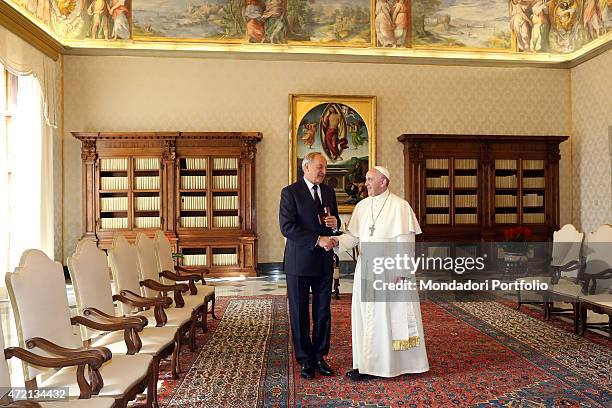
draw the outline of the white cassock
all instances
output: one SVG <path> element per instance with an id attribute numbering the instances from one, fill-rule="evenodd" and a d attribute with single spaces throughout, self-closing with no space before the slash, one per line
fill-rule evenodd
<path id="1" fill-rule="evenodd" d="M 419 373 L 428 371 L 429 367 L 425 345 L 418 292 L 414 289 L 406 292 L 406 302 L 363 302 L 361 295 L 361 257 L 358 257 L 355 271 L 352 302 L 352 334 L 353 368 L 364 374 L 382 377 L 393 377 L 408 373 Z M 415 215 L 409 203 L 387 190 L 378 196 L 365 198 L 356 205 L 350 220 L 347 232 L 339 237 L 338 252 L 349 250 L 359 244 L 366 242 L 390 242 L 415 243 L 415 234 L 420 234 L 421 230 Z M 374 231 L 371 237 L 371 227 L 375 218 Z M 415 282 L 414 275 L 408 278 Z"/>

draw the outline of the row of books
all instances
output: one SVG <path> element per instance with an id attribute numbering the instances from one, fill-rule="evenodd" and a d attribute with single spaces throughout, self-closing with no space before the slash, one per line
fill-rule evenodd
<path id="1" fill-rule="evenodd" d="M 477 185 L 477 176 L 455 176 L 455 187 L 458 188 L 475 188 Z"/>
<path id="2" fill-rule="evenodd" d="M 518 218 L 516 213 L 509 213 L 505 214 L 495 214 L 495 222 L 499 224 L 512 224 L 517 223 Z"/>
<path id="3" fill-rule="evenodd" d="M 542 160 L 523 160 L 522 162 L 522 166 L 523 170 L 543 170 L 544 168 L 544 161 Z"/>
<path id="4" fill-rule="evenodd" d="M 138 228 L 159 228 L 160 226 L 160 217 L 135 217 L 135 227 Z"/>
<path id="5" fill-rule="evenodd" d="M 447 195 L 426 195 L 426 207 L 433 208 L 440 208 L 448 207 L 449 205 L 449 196 Z"/>
<path id="6" fill-rule="evenodd" d="M 517 160 L 499 159 L 495 161 L 495 169 L 506 170 L 516 170 L 517 168 Z"/>
<path id="7" fill-rule="evenodd" d="M 476 170 L 478 165 L 477 160 L 478 159 L 455 159 L 455 166 L 454 164 L 455 169 L 462 170 Z"/>
<path id="8" fill-rule="evenodd" d="M 239 227 L 239 217 L 237 216 L 214 216 L 213 219 L 213 223 L 214 227 L 221 228 L 235 228 Z"/>
<path id="9" fill-rule="evenodd" d="M 181 176 L 181 189 L 206 189 L 206 176 Z"/>
<path id="10" fill-rule="evenodd" d="M 135 178 L 135 189 L 140 190 L 154 190 L 160 188 L 160 176 L 140 176 Z"/>
<path id="11" fill-rule="evenodd" d="M 543 206 L 544 204 L 544 197 L 543 195 L 535 194 L 527 194 L 523 195 L 523 206 L 530 207 L 539 206 Z"/>
<path id="12" fill-rule="evenodd" d="M 426 169 L 438 169 L 445 170 L 449 168 L 449 159 L 426 159 Z"/>
<path id="13" fill-rule="evenodd" d="M 497 194 L 495 197 L 495 206 L 498 207 L 516 207 L 517 203 L 517 198 L 515 195 L 505 194 Z"/>
<path id="14" fill-rule="evenodd" d="M 100 158 L 100 171 L 127 171 L 128 167 L 128 162 L 127 158 Z"/>
<path id="15" fill-rule="evenodd" d="M 214 209 L 223 210 L 227 210 L 238 209 L 239 205 L 238 196 L 213 196 L 213 205 Z"/>
<path id="16" fill-rule="evenodd" d="M 101 211 L 128 211 L 128 197 L 100 197 L 100 207 Z"/>
<path id="17" fill-rule="evenodd" d="M 206 196 L 181 196 L 181 210 L 198 210 L 205 211 L 207 207 L 207 200 Z"/>
<path id="18" fill-rule="evenodd" d="M 214 169 L 219 170 L 236 170 L 238 167 L 238 158 L 215 158 L 214 157 L 213 162 Z"/>
<path id="19" fill-rule="evenodd" d="M 212 258 L 213 265 L 219 266 L 223 266 L 236 265 L 238 262 L 237 254 L 233 253 L 235 254 L 214 254 L 212 255 L 213 259 Z"/>
<path id="20" fill-rule="evenodd" d="M 213 176 L 213 184 L 214 188 L 221 189 L 238 189 L 238 175 L 225 175 L 223 176 Z"/>
<path id="21" fill-rule="evenodd" d="M 152 197 L 135 197 L 135 205 L 137 211 L 158 211 L 160 208 L 160 196 L 154 196 Z"/>
<path id="22" fill-rule="evenodd" d="M 455 214 L 455 222 L 458 224 L 473 224 L 478 223 L 478 221 L 477 214 Z"/>
<path id="23" fill-rule="evenodd" d="M 207 158 L 187 158 L 185 159 L 186 169 L 191 170 L 204 170 L 207 168 L 207 164 L 208 160 Z"/>
<path id="24" fill-rule="evenodd" d="M 160 168 L 160 159 L 158 158 L 136 158 L 135 161 L 135 170 L 159 170 Z"/>
<path id="25" fill-rule="evenodd" d="M 449 214 L 426 214 L 426 223 L 429 224 L 449 224 L 450 217 Z"/>
<path id="26" fill-rule="evenodd" d="M 497 188 L 516 188 L 517 186 L 517 179 L 516 175 L 512 175 L 510 176 L 496 176 L 495 179 L 495 184 Z"/>
<path id="27" fill-rule="evenodd" d="M 100 182 L 100 188 L 103 190 L 128 190 L 128 177 L 101 177 Z"/>
<path id="28" fill-rule="evenodd" d="M 188 255 L 183 255 L 183 265 L 186 266 L 203 266 L 207 265 L 207 258 L 206 254 L 186 254 Z"/>
<path id="29" fill-rule="evenodd" d="M 523 216 L 523 222 L 526 223 L 544 223 L 545 221 L 545 214 L 543 213 L 524 213 Z"/>
<path id="30" fill-rule="evenodd" d="M 526 188 L 543 188 L 545 184 L 545 182 L 544 177 L 527 177 L 523 178 L 523 187 Z"/>
<path id="31" fill-rule="evenodd" d="M 100 227 L 103 229 L 124 229 L 128 228 L 128 218 L 126 217 L 122 217 L 120 218 L 101 218 L 100 221 Z"/>
<path id="32" fill-rule="evenodd" d="M 449 177 L 447 176 L 441 176 L 439 177 L 427 177 L 426 180 L 426 187 L 433 188 L 447 188 L 449 185 Z"/>
<path id="33" fill-rule="evenodd" d="M 207 217 L 203 216 L 182 216 L 181 218 L 180 216 L 181 225 L 182 227 L 187 228 L 205 228 L 208 226 L 207 221 Z"/>
<path id="34" fill-rule="evenodd" d="M 477 195 L 455 195 L 455 207 L 477 207 L 478 203 Z"/>

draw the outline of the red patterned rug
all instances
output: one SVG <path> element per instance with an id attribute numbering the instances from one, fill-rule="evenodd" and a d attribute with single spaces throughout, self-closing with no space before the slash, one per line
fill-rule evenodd
<path id="1" fill-rule="evenodd" d="M 430 372 L 387 379 L 373 378 L 357 383 L 351 382 L 342 375 L 351 368 L 350 294 L 332 302 L 332 329 L 331 352 L 327 360 L 337 372 L 337 376 L 329 378 L 318 376 L 312 382 L 302 379 L 292 356 L 286 298 L 281 296 L 251 297 L 220 297 L 217 302 L 218 320 L 210 322 L 208 334 L 198 334 L 196 353 L 190 353 L 185 346 L 181 351 L 181 377 L 175 381 L 169 378 L 167 365 L 162 367 L 160 397 L 160 407 L 449 407 L 612 407 L 612 343 L 598 335 L 590 335 L 585 338 L 573 335 L 569 324 L 559 321 L 543 322 L 533 310 L 515 311 L 510 303 L 492 302 L 446 302 L 442 299 L 424 301 L 421 305 Z"/>

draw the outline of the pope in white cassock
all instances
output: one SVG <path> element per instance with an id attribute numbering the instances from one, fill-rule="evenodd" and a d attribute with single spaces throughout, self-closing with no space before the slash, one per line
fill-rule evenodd
<path id="1" fill-rule="evenodd" d="M 363 374 L 381 377 L 393 377 L 408 373 L 421 373 L 430 370 L 426 352 L 418 292 L 414 290 L 407 291 L 401 301 L 377 302 L 365 302 L 361 296 L 362 276 L 361 255 L 357 260 L 354 278 L 352 305 L 352 335 L 353 369 L 346 374 L 353 380 L 359 380 Z M 354 209 L 346 233 L 336 238 L 334 250 L 338 252 L 345 251 L 366 242 L 387 243 L 406 243 L 414 251 L 415 235 L 422 232 L 413 211 L 408 202 L 390 192 L 389 187 L 390 174 L 388 170 L 381 166 L 375 166 L 366 173 L 366 185 L 369 197 L 360 201 Z M 407 273 L 408 279 L 415 281 L 414 274 Z M 413 256 L 414 252 L 407 255 Z"/>

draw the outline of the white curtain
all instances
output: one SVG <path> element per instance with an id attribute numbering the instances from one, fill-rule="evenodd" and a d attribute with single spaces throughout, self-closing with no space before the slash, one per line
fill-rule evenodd
<path id="1" fill-rule="evenodd" d="M 0 156 L 0 272 L 2 272 L 0 286 L 4 286 L 4 273 L 9 270 L 9 259 L 8 254 L 9 240 L 9 215 L 8 210 L 9 206 L 8 193 L 8 169 L 7 162 L 8 156 L 5 120 L 6 108 L 6 88 L 5 77 L 3 74 L 3 67 L 0 63 Z"/>
<path id="2" fill-rule="evenodd" d="M 8 262 L 9 270 L 13 270 L 18 264 L 23 251 L 29 248 L 39 248 L 54 259 L 53 196 L 52 138 L 49 133 L 51 129 L 44 119 L 40 86 L 38 81 L 32 76 L 19 76 L 18 83 L 17 106 L 13 114 L 8 132 L 8 169 L 10 173 L 8 184 L 9 241 Z"/>
<path id="3" fill-rule="evenodd" d="M 60 80 L 61 70 L 59 61 L 55 61 L 50 58 L 4 27 L 0 26 L 0 64 L 3 64 L 7 70 L 17 75 L 34 75 L 39 82 L 42 91 L 43 109 L 44 116 L 47 124 L 53 127 L 57 127 L 59 123 L 61 78 Z"/>

